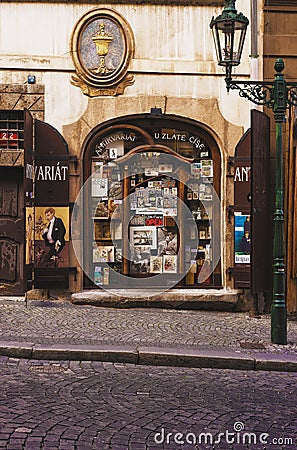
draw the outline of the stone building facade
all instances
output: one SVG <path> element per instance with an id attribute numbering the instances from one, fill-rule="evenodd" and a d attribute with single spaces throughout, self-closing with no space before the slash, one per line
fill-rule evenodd
<path id="1" fill-rule="evenodd" d="M 26 163 L 26 144 L 15 148 L 4 135 L 0 157 L 1 173 L 7 173 L 13 166 L 23 167 L 25 175 L 20 180 L 24 195 L 24 242 L 28 228 L 28 219 L 34 218 L 33 239 L 36 248 L 29 259 L 23 247 L 22 273 L 15 266 L 10 274 L 3 268 L 0 293 L 19 293 L 21 284 L 14 290 L 16 278 L 23 278 L 23 290 L 47 286 L 44 276 L 51 268 L 55 276 L 48 287 L 64 286 L 57 267 L 37 266 L 36 249 L 42 250 L 41 223 L 37 238 L 36 224 L 46 208 L 52 207 L 67 221 L 66 246 L 68 252 L 64 267 L 65 289 L 77 293 L 90 289 L 102 292 L 121 289 L 123 298 L 130 289 L 121 278 L 113 284 L 109 269 L 126 277 L 141 280 L 135 287 L 160 288 L 153 283 L 152 261 L 159 263 L 166 282 L 160 295 L 180 295 L 185 302 L 194 296 L 199 304 L 199 295 L 207 302 L 216 295 L 234 306 L 249 284 L 248 278 L 242 283 L 234 278 L 234 266 L 249 268 L 249 252 L 237 248 L 238 233 L 244 234 L 244 223 L 249 215 L 248 209 L 237 211 L 237 220 L 232 215 L 235 182 L 250 183 L 249 162 L 238 171 L 234 170 L 234 155 L 243 137 L 250 127 L 250 110 L 253 106 L 233 92 L 226 93 L 223 69 L 217 65 L 209 22 L 220 13 L 225 3 L 221 0 L 163 1 L 125 1 L 105 2 L 43 1 L 1 2 L 0 37 L 0 90 L 2 121 L 9 112 L 27 111 L 32 118 L 32 135 L 33 159 Z M 233 72 L 238 79 L 263 78 L 263 50 L 264 4 L 252 1 L 237 2 L 237 8 L 248 17 L 254 16 L 247 34 L 241 65 Z M 127 165 L 130 171 L 124 179 L 119 174 L 111 181 L 121 181 L 122 194 L 117 198 L 109 198 L 110 185 L 100 185 L 103 191 L 93 195 L 92 186 L 86 188 L 88 197 L 86 209 L 81 216 L 92 216 L 91 232 L 87 222 L 75 235 L 77 223 L 73 217 L 79 209 L 78 200 L 81 190 L 98 168 L 101 175 L 93 178 L 108 180 L 112 170 L 104 172 L 104 165 L 113 167 L 119 162 L 124 170 Z M 136 262 L 129 252 L 124 231 L 117 245 L 109 234 L 102 238 L 105 213 L 98 218 L 92 200 L 104 207 L 104 202 L 115 199 L 122 210 L 121 222 L 137 248 L 144 248 L 140 265 L 135 269 Z M 69 181 L 68 202 L 47 199 L 45 194 L 39 198 L 43 180 L 50 177 L 50 169 L 40 169 L 38 150 L 42 146 L 47 167 L 50 158 L 62 167 L 67 153 Z M 158 245 L 167 235 L 160 234 L 176 231 L 179 251 L 176 259 L 159 256 Z M 49 147 L 46 153 L 47 138 L 40 132 L 43 122 L 56 132 L 67 150 L 64 156 Z M 197 210 L 211 199 L 204 196 L 206 183 L 219 200 L 219 214 L 202 218 Z M 197 224 L 197 243 L 189 242 L 184 239 L 190 231 L 180 213 L 179 201 L 187 205 Z M 207 259 L 214 261 L 210 274 L 199 281 L 199 271 Z M 26 188 L 26 164 L 32 165 L 36 178 L 32 187 Z M 134 156 L 146 161 L 142 174 L 132 170 Z M 155 205 L 156 198 L 167 196 L 169 212 Z M 150 241 L 141 246 L 142 225 L 150 234 Z M 178 171 L 183 163 L 188 164 L 189 173 L 184 179 Z M 151 195 L 150 203 L 143 207 L 143 190 Z M 213 232 L 219 237 L 215 244 L 219 250 L 213 259 Z M 107 247 L 112 256 L 109 261 L 102 255 L 102 247 Z M 157 157 L 159 170 L 152 171 L 151 161 Z M 164 271 L 172 264 L 177 264 L 166 279 Z M 63 173 L 56 171 L 51 180 L 60 181 Z M 258 54 L 250 56 L 256 38 Z M 168 181 L 176 170 L 178 175 L 173 185 Z M 5 233 L 1 252 L 8 251 Z M 183 276 L 178 279 L 173 275 L 183 270 Z M 124 206 L 124 199 L 129 196 L 129 206 Z M 135 211 L 127 220 L 128 209 Z M 78 250 L 72 243 L 79 240 Z M 37 143 L 36 136 L 44 136 Z M 4 187 L 2 193 L 11 191 Z"/>

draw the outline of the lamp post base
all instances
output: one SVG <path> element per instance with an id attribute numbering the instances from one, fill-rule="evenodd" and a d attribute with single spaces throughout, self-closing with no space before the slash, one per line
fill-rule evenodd
<path id="1" fill-rule="evenodd" d="M 272 343 L 276 344 L 287 345 L 287 314 L 286 307 L 282 305 L 277 306 L 273 304 L 271 312 L 271 339 Z"/>

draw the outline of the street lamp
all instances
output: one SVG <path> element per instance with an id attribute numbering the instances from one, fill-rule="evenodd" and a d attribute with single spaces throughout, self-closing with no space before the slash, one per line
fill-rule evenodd
<path id="1" fill-rule="evenodd" d="M 277 59 L 274 66 L 276 72 L 273 82 L 255 81 L 232 81 L 232 67 L 239 65 L 247 27 L 249 20 L 235 9 L 235 0 L 225 0 L 225 6 L 221 15 L 211 20 L 210 27 L 213 33 L 218 61 L 218 64 L 226 67 L 226 83 L 227 91 L 238 90 L 240 96 L 246 98 L 255 104 L 265 106 L 272 109 L 276 126 L 276 158 L 275 181 L 275 205 L 273 218 L 274 224 L 273 251 L 273 295 L 271 313 L 271 342 L 278 344 L 287 344 L 287 315 L 285 291 L 284 238 L 284 196 L 282 142 L 282 126 L 285 119 L 286 110 L 293 105 L 297 105 L 297 82 L 287 83 L 283 76 L 284 63 L 282 59 Z"/>

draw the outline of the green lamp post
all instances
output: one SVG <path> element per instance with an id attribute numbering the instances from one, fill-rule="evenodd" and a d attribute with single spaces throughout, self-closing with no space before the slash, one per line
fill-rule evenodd
<path id="1" fill-rule="evenodd" d="M 275 194 L 273 250 L 273 295 L 271 313 L 271 341 L 276 344 L 287 344 L 287 315 L 285 289 L 284 236 L 284 200 L 282 127 L 285 119 L 286 111 L 291 105 L 297 105 L 297 83 L 287 83 L 283 76 L 284 63 L 282 59 L 277 59 L 274 66 L 276 72 L 273 82 L 255 81 L 232 81 L 232 67 L 239 65 L 247 28 L 249 21 L 242 13 L 237 13 L 235 6 L 235 0 L 225 0 L 225 6 L 221 15 L 216 18 L 212 18 L 210 25 L 213 34 L 218 61 L 218 64 L 226 67 L 226 84 L 227 90 L 238 90 L 240 96 L 246 98 L 255 104 L 265 106 L 272 109 L 276 126 L 276 158 L 275 181 Z"/>

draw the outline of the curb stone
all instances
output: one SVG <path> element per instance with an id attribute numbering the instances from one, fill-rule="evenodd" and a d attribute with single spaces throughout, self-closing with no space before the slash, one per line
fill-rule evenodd
<path id="1" fill-rule="evenodd" d="M 125 345 L 121 346 L 107 345 L 94 345 L 36 344 L 29 342 L 15 342 L 0 341 L 0 355 L 5 356 L 18 358 L 42 360 L 62 360 L 95 361 L 125 363 L 141 365 L 205 368 L 228 369 L 239 370 L 284 371 L 297 372 L 297 361 L 295 355 L 273 355 L 266 353 L 253 353 L 245 355 L 235 351 L 223 351 L 186 349 L 176 348 L 152 347 L 136 347 Z"/>

